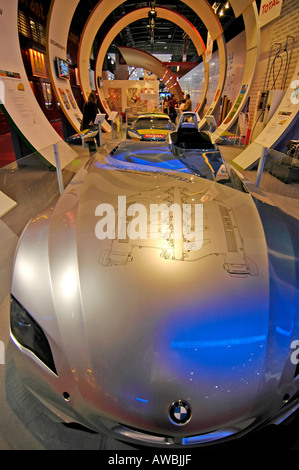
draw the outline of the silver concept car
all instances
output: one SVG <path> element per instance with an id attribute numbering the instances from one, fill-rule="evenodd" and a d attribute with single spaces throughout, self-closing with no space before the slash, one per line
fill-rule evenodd
<path id="1" fill-rule="evenodd" d="M 94 431 L 106 433 L 128 442 L 142 443 L 149 446 L 186 447 L 226 441 L 272 423 L 280 423 L 298 408 L 299 375 L 297 350 L 299 342 L 298 294 L 298 221 L 279 210 L 259 194 L 251 195 L 249 187 L 229 164 L 222 161 L 218 148 L 191 149 L 191 165 L 187 153 L 174 152 L 175 138 L 171 144 L 128 141 L 104 146 L 74 178 L 56 204 L 33 218 L 23 232 L 16 252 L 13 270 L 10 326 L 17 364 L 26 387 L 63 421 L 78 423 Z M 194 154 L 198 153 L 198 169 Z"/>

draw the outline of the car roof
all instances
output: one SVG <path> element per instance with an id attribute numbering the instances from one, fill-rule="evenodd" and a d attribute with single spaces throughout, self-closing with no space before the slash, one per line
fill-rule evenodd
<path id="1" fill-rule="evenodd" d="M 165 118 L 169 119 L 169 116 L 167 114 L 161 113 L 145 113 L 141 115 L 139 115 L 137 119 L 144 118 L 154 117 L 159 118 Z"/>

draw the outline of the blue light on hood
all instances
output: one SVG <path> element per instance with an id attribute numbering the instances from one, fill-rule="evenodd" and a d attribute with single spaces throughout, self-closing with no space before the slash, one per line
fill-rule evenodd
<path id="1" fill-rule="evenodd" d="M 248 337 L 238 338 L 219 340 L 209 340 L 187 341 L 172 341 L 171 346 L 174 349 L 201 349 L 206 348 L 227 347 L 237 345 L 242 345 L 265 341 L 267 337 L 264 335 L 257 336 L 252 336 Z"/>

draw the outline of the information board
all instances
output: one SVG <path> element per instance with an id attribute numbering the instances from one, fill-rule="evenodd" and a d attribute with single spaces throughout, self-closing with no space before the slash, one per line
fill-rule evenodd
<path id="1" fill-rule="evenodd" d="M 18 31 L 18 0 L 0 0 L 0 93 L 1 105 L 10 118 L 13 122 L 20 136 L 26 144 L 33 152 L 37 151 L 54 166 L 56 166 L 53 144 L 61 142 L 60 149 L 61 167 L 63 168 L 75 158 L 76 154 L 61 138 L 47 119 L 35 97 L 29 83 L 21 54 Z"/>

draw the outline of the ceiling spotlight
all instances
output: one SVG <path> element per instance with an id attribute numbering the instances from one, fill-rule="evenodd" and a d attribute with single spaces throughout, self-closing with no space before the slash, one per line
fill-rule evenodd
<path id="1" fill-rule="evenodd" d="M 225 9 L 228 9 L 230 6 L 229 2 L 226 2 L 225 7 Z"/>
<path id="2" fill-rule="evenodd" d="M 150 19 L 151 20 L 156 18 L 157 14 L 158 13 L 154 10 L 150 10 L 148 14 L 148 16 Z"/>
<path id="3" fill-rule="evenodd" d="M 224 11 L 223 8 L 222 8 L 219 13 L 219 16 L 223 16 L 224 15 Z"/>

